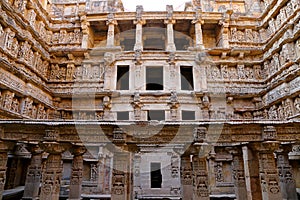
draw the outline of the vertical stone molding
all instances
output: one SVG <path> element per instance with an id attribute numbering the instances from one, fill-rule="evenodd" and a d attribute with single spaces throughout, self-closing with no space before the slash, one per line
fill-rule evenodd
<path id="1" fill-rule="evenodd" d="M 119 24 L 117 22 L 114 18 L 114 14 L 113 13 L 109 13 L 107 22 L 106 23 L 108 26 L 107 41 L 107 47 L 113 47 L 115 46 L 114 42 L 115 28 L 114 26 Z"/>
<path id="2" fill-rule="evenodd" d="M 196 156 L 193 156 L 192 167 L 193 165 L 193 200 L 209 200 L 209 191 L 208 174 L 207 169 L 208 171 L 207 165 L 207 161 L 206 157 L 198 157 L 198 155 L 194 155 Z"/>
<path id="3" fill-rule="evenodd" d="M 127 153 L 116 152 L 114 155 L 113 162 L 112 186 L 112 190 L 111 199 L 114 200 L 129 200 L 130 198 L 130 185 L 129 183 L 131 182 L 129 178 L 130 174 L 130 155 Z"/>
<path id="4" fill-rule="evenodd" d="M 192 172 L 192 167 L 189 154 L 181 157 L 181 175 L 182 193 L 182 199 L 192 199 L 193 193 L 193 180 L 192 176 L 193 170 Z"/>
<path id="5" fill-rule="evenodd" d="M 192 24 L 195 24 L 195 48 L 198 49 L 204 49 L 203 41 L 203 37 L 202 26 L 204 24 L 204 20 L 202 20 L 201 11 L 202 10 L 197 10 L 195 19 L 192 22 Z"/>
<path id="6" fill-rule="evenodd" d="M 67 147 L 68 149 L 67 145 L 58 143 L 59 142 L 42 142 L 41 146 L 43 150 L 49 153 L 46 163 L 46 167 L 43 173 L 42 180 L 42 186 L 40 196 L 40 200 L 49 200 L 47 199 L 55 200 L 59 200 L 59 196 L 60 188 L 62 173 L 62 154 L 65 150 Z"/>
<path id="7" fill-rule="evenodd" d="M 230 17 L 233 12 L 232 10 L 227 10 L 226 13 L 225 12 L 222 20 L 220 20 L 219 25 L 221 25 L 222 41 L 222 47 L 225 48 L 229 48 L 229 23 Z"/>
<path id="8" fill-rule="evenodd" d="M 279 172 L 280 187 L 282 194 L 282 198 L 285 199 L 297 199 L 296 184 L 295 179 L 291 165 L 289 163 L 289 158 L 288 153 L 292 151 L 292 147 L 289 143 L 289 145 L 281 145 L 279 150 L 276 152 L 277 158 L 277 165 Z"/>
<path id="9" fill-rule="evenodd" d="M 31 162 L 28 168 L 27 173 L 25 186 L 23 198 L 21 199 L 25 200 L 29 200 L 38 199 L 39 195 L 39 189 L 41 180 L 42 170 L 42 154 L 43 150 L 37 145 L 29 145 L 29 149 L 32 155 L 31 156 Z"/>
<path id="10" fill-rule="evenodd" d="M 72 151 L 71 149 L 73 155 L 72 170 L 70 183 L 69 200 L 80 200 L 81 198 L 81 194 L 83 170 L 83 155 L 86 151 L 86 148 L 83 146 L 75 145 L 77 146 L 73 146 Z"/>
<path id="11" fill-rule="evenodd" d="M 259 172 L 259 168 L 258 153 L 250 146 L 243 146 L 243 152 L 244 168 L 246 184 L 247 192 L 247 199 L 249 200 L 253 199 L 262 200 L 262 196 L 260 184 Z"/>
<path id="12" fill-rule="evenodd" d="M 233 172 L 233 177 L 235 192 L 237 200 L 238 199 L 247 199 L 247 193 L 246 186 L 244 169 L 243 156 L 242 151 L 240 147 L 237 147 L 233 148 L 229 148 L 229 152 L 232 154 L 233 158 L 232 166 Z"/>
<path id="13" fill-rule="evenodd" d="M 166 6 L 167 12 L 167 18 L 164 22 L 166 25 L 167 23 L 167 42 L 166 51 L 172 52 L 176 51 L 176 47 L 174 41 L 174 37 L 173 24 L 177 23 L 175 22 L 177 21 L 173 19 L 173 7 L 172 5 L 168 5 Z"/>
<path id="14" fill-rule="evenodd" d="M 134 24 L 136 25 L 136 39 L 134 47 L 134 51 L 143 51 L 143 47 L 142 30 L 142 26 L 146 24 L 146 21 L 142 19 L 143 6 L 139 5 L 137 5 L 136 8 L 136 20 L 134 20 Z"/>
<path id="15" fill-rule="evenodd" d="M 7 152 L 11 149 L 13 148 L 14 144 L 6 141 L 0 141 L 0 199 L 2 199 L 2 195 L 4 190 L 4 187 L 6 182 L 6 178 L 7 164 L 8 156 Z"/>
<path id="16" fill-rule="evenodd" d="M 258 153 L 259 163 L 259 173 L 261 184 L 262 200 L 281 200 L 282 196 L 279 183 L 279 178 L 278 171 L 274 154 L 274 150 L 278 150 L 279 145 L 278 142 L 268 141 L 257 144 L 253 144 L 254 148 Z"/>

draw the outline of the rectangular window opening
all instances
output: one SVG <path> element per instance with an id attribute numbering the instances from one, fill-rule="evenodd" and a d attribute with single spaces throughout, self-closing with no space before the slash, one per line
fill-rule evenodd
<path id="1" fill-rule="evenodd" d="M 187 111 L 183 110 L 182 113 L 182 120 L 195 120 L 195 111 Z"/>
<path id="2" fill-rule="evenodd" d="M 148 121 L 152 120 L 156 120 L 160 121 L 165 120 L 165 111 L 161 110 L 149 110 L 148 113 Z"/>
<path id="3" fill-rule="evenodd" d="M 163 67 L 146 67 L 146 90 L 163 90 Z"/>
<path id="4" fill-rule="evenodd" d="M 193 67 L 191 66 L 182 66 L 180 67 L 181 81 L 181 90 L 192 90 L 194 89 L 193 74 Z"/>
<path id="5" fill-rule="evenodd" d="M 129 66 L 127 65 L 119 65 L 121 66 L 117 66 L 117 85 L 116 89 L 119 90 L 129 90 Z"/>
<path id="6" fill-rule="evenodd" d="M 121 112 L 117 112 L 117 120 L 129 120 L 129 112 L 127 111 L 123 111 Z"/>
<path id="7" fill-rule="evenodd" d="M 151 163 L 151 188 L 161 188 L 162 180 L 161 167 L 161 163 Z"/>

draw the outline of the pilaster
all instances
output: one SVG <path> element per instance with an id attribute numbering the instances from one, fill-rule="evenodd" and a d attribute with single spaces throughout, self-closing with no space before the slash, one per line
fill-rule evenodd
<path id="1" fill-rule="evenodd" d="M 4 188 L 6 181 L 7 161 L 8 159 L 8 151 L 13 148 L 14 144 L 10 142 L 4 141 L 0 141 L 0 199 L 2 199 L 2 195 L 4 190 Z"/>
<path id="2" fill-rule="evenodd" d="M 172 52 L 176 51 L 176 47 L 174 41 L 174 35 L 173 24 L 177 23 L 175 22 L 177 21 L 173 19 L 173 7 L 172 5 L 168 5 L 166 6 L 167 10 L 167 19 L 165 20 L 164 21 L 165 24 L 167 24 L 167 40 L 166 51 Z"/>
<path id="3" fill-rule="evenodd" d="M 115 25 L 118 25 L 117 21 L 114 18 L 114 14 L 112 13 L 111 12 L 108 16 L 108 21 L 107 19 L 106 25 L 108 25 L 107 40 L 107 45 L 105 46 L 109 47 L 113 47 L 115 46 L 114 41 L 115 37 L 114 39 L 115 31 Z"/>
<path id="4" fill-rule="evenodd" d="M 257 143 L 253 145 L 254 149 L 258 152 L 259 166 L 259 173 L 260 181 L 262 196 L 262 200 L 281 200 L 282 196 L 279 184 L 279 176 L 274 154 L 274 151 L 278 149 L 279 145 L 279 143 L 275 141 L 266 141 L 261 143 Z"/>
<path id="5" fill-rule="evenodd" d="M 136 10 L 136 20 L 134 20 L 134 24 L 136 25 L 136 39 L 134 47 L 134 51 L 143 51 L 143 47 L 142 30 L 142 26 L 146 24 L 146 20 L 143 20 L 142 17 L 143 7 L 139 5 L 137 5 Z"/>
<path id="6" fill-rule="evenodd" d="M 49 153 L 48 157 L 47 157 L 45 170 L 43 171 L 42 180 L 42 185 L 40 195 L 40 200 L 49 200 L 47 199 L 55 200 L 59 200 L 60 185 L 61 181 L 62 173 L 62 165 L 63 167 L 62 158 L 62 154 L 66 149 L 70 148 L 70 145 L 66 143 L 61 143 L 57 142 L 58 140 L 59 134 L 58 130 L 52 129 L 54 130 L 46 130 L 45 133 L 44 141 L 40 143 L 41 148 L 46 152 Z"/>
<path id="7" fill-rule="evenodd" d="M 113 163 L 112 186 L 111 195 L 111 199 L 114 200 L 129 200 L 130 198 L 130 191 L 131 185 L 130 187 L 131 182 L 130 175 L 130 155 L 127 153 L 121 152 L 117 152 L 114 154 Z"/>
<path id="8" fill-rule="evenodd" d="M 193 168 L 193 200 L 209 200 L 209 191 L 208 174 L 207 169 L 208 171 L 207 165 L 207 161 L 206 157 L 199 157 L 198 155 L 194 155 L 196 156 L 193 156 L 193 164 L 192 162 Z"/>
<path id="9" fill-rule="evenodd" d="M 26 200 L 34 200 L 38 199 L 39 195 L 39 189 L 41 180 L 42 170 L 42 154 L 43 150 L 38 146 L 40 145 L 31 144 L 33 145 L 29 145 L 29 149 L 31 152 L 31 162 L 29 167 L 28 167 L 26 180 L 23 198 L 21 199 Z"/>
<path id="10" fill-rule="evenodd" d="M 195 46 L 193 46 L 197 49 L 204 49 L 203 41 L 203 37 L 202 26 L 204 24 L 204 20 L 202 20 L 201 12 L 202 12 L 199 8 L 196 13 L 195 19 L 192 22 L 192 24 L 195 24 Z"/>
<path id="11" fill-rule="evenodd" d="M 83 155 L 86 151 L 86 149 L 84 146 L 80 145 L 74 145 L 71 151 L 73 155 L 72 169 L 70 185 L 69 198 L 69 200 L 80 200 L 81 198 L 82 181 L 83 175 Z"/>
<path id="12" fill-rule="evenodd" d="M 181 176 L 182 194 L 182 199 L 184 199 L 191 200 L 193 195 L 193 178 L 192 173 L 193 175 L 191 160 L 190 162 L 190 157 L 189 155 L 185 155 L 181 157 Z"/>
<path id="13" fill-rule="evenodd" d="M 282 199 L 297 199 L 296 185 L 291 165 L 289 164 L 289 160 L 288 153 L 292 151 L 292 145 L 288 144 L 289 145 L 281 145 L 279 150 L 276 152 L 277 158 L 277 165 L 279 172 L 280 187 L 282 194 Z"/>
<path id="14" fill-rule="evenodd" d="M 240 147 L 236 147 L 232 148 L 229 148 L 229 152 L 232 154 L 233 158 L 232 166 L 233 172 L 234 185 L 236 197 L 238 199 L 242 199 L 247 200 L 247 191 L 246 186 L 244 169 L 243 156 L 242 151 Z"/>

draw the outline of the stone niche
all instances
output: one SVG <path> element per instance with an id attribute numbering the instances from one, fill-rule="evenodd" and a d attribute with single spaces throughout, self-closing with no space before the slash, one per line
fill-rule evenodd
<path id="1" fill-rule="evenodd" d="M 140 195 L 138 190 L 136 191 L 141 198 L 152 197 L 162 198 L 180 196 L 180 180 L 179 175 L 180 157 L 170 150 L 160 149 L 158 153 L 156 146 L 155 149 L 153 147 L 153 152 L 141 153 L 134 156 L 140 158 L 135 160 L 134 166 L 134 188 L 139 188 L 144 192 Z"/>

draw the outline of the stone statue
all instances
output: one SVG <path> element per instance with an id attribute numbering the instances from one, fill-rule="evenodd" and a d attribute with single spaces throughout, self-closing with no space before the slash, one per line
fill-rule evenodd
<path id="1" fill-rule="evenodd" d="M 294 101 L 294 106 L 297 113 L 300 113 L 300 97 L 296 97 Z"/>
<path id="2" fill-rule="evenodd" d="M 13 101 L 14 93 L 10 92 L 11 91 L 7 91 L 4 93 L 3 104 L 3 108 L 9 110 L 11 109 L 12 101 Z"/>
<path id="3" fill-rule="evenodd" d="M 11 110 L 14 112 L 18 113 L 19 111 L 19 100 L 16 98 L 14 98 L 12 103 Z"/>
<path id="4" fill-rule="evenodd" d="M 11 50 L 12 48 L 13 43 L 13 39 L 15 36 L 15 32 L 11 31 L 8 27 L 5 32 L 6 32 L 5 44 L 4 46 L 7 50 Z"/>

